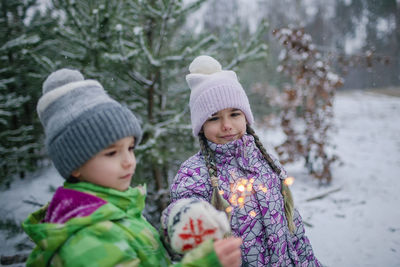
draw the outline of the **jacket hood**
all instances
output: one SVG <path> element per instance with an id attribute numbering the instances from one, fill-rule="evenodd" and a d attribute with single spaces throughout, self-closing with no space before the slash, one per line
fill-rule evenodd
<path id="1" fill-rule="evenodd" d="M 144 209 L 146 188 L 141 186 L 129 189 L 123 192 L 83 182 L 80 182 L 75 184 L 65 183 L 64 186 L 58 189 L 50 203 L 33 213 L 23 222 L 22 226 L 25 231 L 37 246 L 32 253 L 38 262 L 47 262 L 60 247 L 75 233 L 87 226 L 104 221 L 122 219 L 128 215 L 133 216 L 141 216 L 142 210 Z M 50 205 L 56 210 L 58 210 L 69 201 L 62 201 L 59 196 L 61 192 L 66 189 L 70 189 L 82 192 L 97 197 L 102 204 L 89 215 L 85 214 L 82 217 L 76 212 L 79 208 L 79 204 L 75 203 L 74 207 L 66 212 L 78 214 L 77 217 L 73 217 L 63 223 L 58 223 L 44 222 Z M 57 203 L 52 202 L 57 198 Z"/>

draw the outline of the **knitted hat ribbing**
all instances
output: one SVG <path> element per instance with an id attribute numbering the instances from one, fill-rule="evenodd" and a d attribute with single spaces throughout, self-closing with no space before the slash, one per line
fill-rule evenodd
<path id="1" fill-rule="evenodd" d="M 45 144 L 50 157 L 56 168 L 64 178 L 68 178 L 74 170 L 78 168 L 100 151 L 124 137 L 134 136 L 136 145 L 140 142 L 142 134 L 141 128 L 138 121 L 132 112 L 108 96 L 100 83 L 94 80 L 84 80 L 83 76 L 79 71 L 68 69 L 61 69 L 50 74 L 43 84 L 43 94 L 37 105 L 37 111 L 45 132 Z"/>
<path id="2" fill-rule="evenodd" d="M 251 111 L 249 101 L 245 92 L 238 80 L 235 71 L 223 70 L 219 62 L 210 56 L 199 56 L 193 60 L 189 67 L 190 74 L 186 75 L 186 80 L 191 90 L 190 101 L 191 119 L 194 136 L 197 136 L 205 121 L 215 113 L 226 108 L 235 108 L 239 109 L 244 113 L 248 123 L 251 125 L 254 121 L 253 115 Z"/>

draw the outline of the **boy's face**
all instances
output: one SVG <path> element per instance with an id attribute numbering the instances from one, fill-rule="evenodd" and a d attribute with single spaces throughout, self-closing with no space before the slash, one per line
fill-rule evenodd
<path id="1" fill-rule="evenodd" d="M 124 191 L 128 189 L 130 185 L 132 177 L 135 171 L 136 165 L 136 159 L 134 153 L 134 137 L 126 137 L 116 142 L 107 148 L 101 151 L 93 157 L 77 170 L 72 173 L 72 175 L 80 180 L 98 185 L 115 189 L 120 191 Z"/>
<path id="2" fill-rule="evenodd" d="M 203 125 L 203 131 L 206 138 L 210 141 L 217 144 L 225 144 L 234 140 L 240 139 L 244 135 L 246 131 L 246 119 L 244 114 L 241 110 L 232 108 L 227 108 L 213 114 Z"/>

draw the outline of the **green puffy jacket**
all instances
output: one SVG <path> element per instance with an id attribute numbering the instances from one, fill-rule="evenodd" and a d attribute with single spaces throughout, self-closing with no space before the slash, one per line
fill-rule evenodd
<path id="1" fill-rule="evenodd" d="M 81 182 L 75 184 L 65 183 L 64 187 L 60 187 L 55 194 L 51 203 L 33 213 L 24 221 L 22 226 L 26 232 L 33 240 L 37 246 L 32 252 L 27 262 L 27 266 L 151 266 L 172 266 L 167 253 L 160 240 L 158 232 L 147 221 L 142 215 L 145 203 L 145 187 L 135 187 L 123 192 L 108 188 L 101 187 L 90 183 Z M 187 254 L 180 263 L 174 264 L 174 266 L 221 266 L 214 251 L 212 241 L 208 240 Z M 61 223 L 49 223 L 54 219 L 57 215 Z M 80 194 L 80 201 L 70 196 L 75 194 Z"/>

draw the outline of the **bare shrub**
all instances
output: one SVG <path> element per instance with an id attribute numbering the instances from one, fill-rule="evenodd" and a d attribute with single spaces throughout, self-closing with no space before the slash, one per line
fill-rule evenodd
<path id="1" fill-rule="evenodd" d="M 337 157 L 333 152 L 333 147 L 329 140 L 329 135 L 333 122 L 333 102 L 337 88 L 343 85 L 342 78 L 330 71 L 329 62 L 323 59 L 321 54 L 315 47 L 312 42 L 311 36 L 305 33 L 303 29 L 282 28 L 274 30 L 273 34 L 279 41 L 283 48 L 279 57 L 280 61 L 278 71 L 290 77 L 292 83 L 284 85 L 283 96 L 280 101 L 281 111 L 280 124 L 287 139 L 275 148 L 283 163 L 293 162 L 303 158 L 305 161 L 305 165 L 311 175 L 323 182 L 329 183 L 332 179 L 331 168 L 332 163 L 336 161 Z"/>

